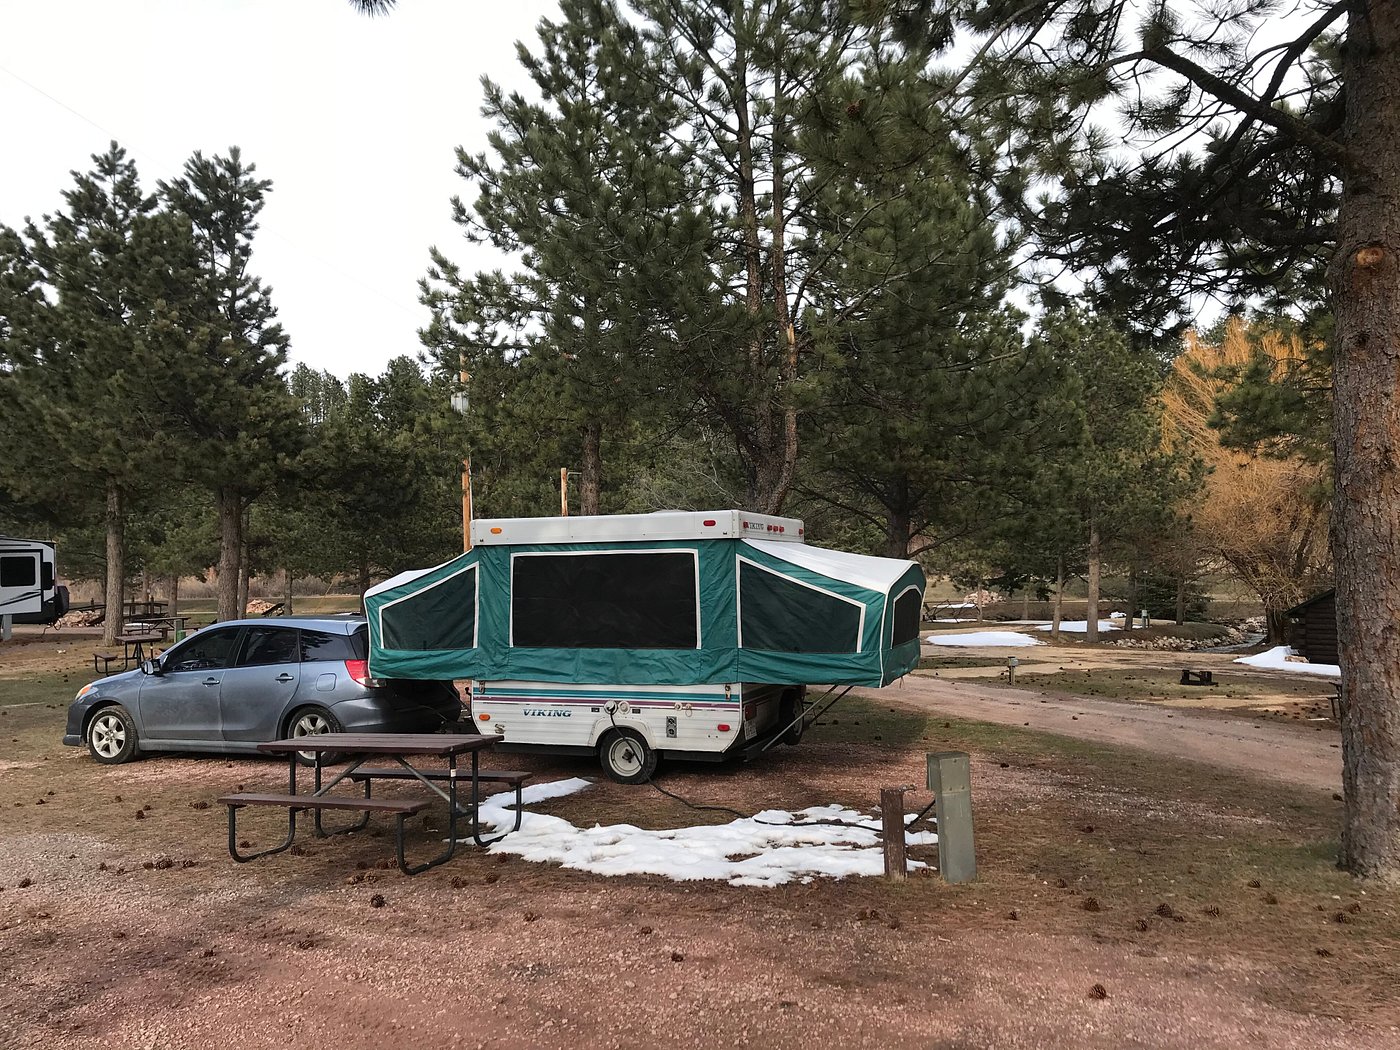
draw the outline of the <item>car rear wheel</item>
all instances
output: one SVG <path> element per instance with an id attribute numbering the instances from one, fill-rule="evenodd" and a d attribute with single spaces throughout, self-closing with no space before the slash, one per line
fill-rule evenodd
<path id="1" fill-rule="evenodd" d="M 607 776 L 615 782 L 626 784 L 646 783 L 655 772 L 658 762 L 658 755 L 646 742 L 639 732 L 629 729 L 615 729 L 607 734 L 600 743 L 599 750 L 600 761 Z"/>
<path id="2" fill-rule="evenodd" d="M 306 707 L 295 711 L 289 720 L 288 735 L 293 738 L 318 735 L 342 731 L 342 725 L 330 711 L 322 707 Z M 303 751 L 296 754 L 303 765 L 315 765 L 316 751 Z M 324 752 L 321 759 L 322 765 L 332 764 L 339 761 L 342 756 L 332 752 Z"/>
<path id="3" fill-rule="evenodd" d="M 134 720 L 129 711 L 120 705 L 112 705 L 99 710 L 87 726 L 86 743 L 93 758 L 100 763 L 115 764 L 128 761 L 135 757 L 137 748 L 137 733 Z"/>

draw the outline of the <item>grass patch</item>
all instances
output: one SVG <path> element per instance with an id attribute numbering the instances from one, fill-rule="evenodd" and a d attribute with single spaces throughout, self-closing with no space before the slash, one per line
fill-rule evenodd
<path id="1" fill-rule="evenodd" d="M 73 699 L 78 689 L 92 679 L 91 675 L 85 676 L 78 672 L 71 674 L 32 675 L 14 678 L 0 678 L 0 707 L 24 705 L 62 705 L 65 709 Z"/>
<path id="2" fill-rule="evenodd" d="M 934 670 L 943 668 L 982 667 L 1006 667 L 1006 658 L 984 657 L 967 657 L 934 655 L 920 657 L 916 670 Z M 1018 658 L 1020 667 L 1024 668 L 1037 662 Z"/>

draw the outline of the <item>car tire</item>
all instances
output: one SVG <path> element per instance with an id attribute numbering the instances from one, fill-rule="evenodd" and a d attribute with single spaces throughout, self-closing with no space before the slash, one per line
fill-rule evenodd
<path id="1" fill-rule="evenodd" d="M 286 737 L 298 737 L 342 731 L 343 727 L 334 714 L 324 707 L 316 706 L 308 706 L 295 710 L 288 719 Z M 303 765 L 312 766 L 316 760 L 316 751 L 297 752 L 298 761 Z M 338 763 L 344 757 L 334 752 L 322 753 L 321 762 L 322 766 Z"/>
<path id="2" fill-rule="evenodd" d="M 85 741 L 92 757 L 101 764 L 117 764 L 132 760 L 137 755 L 138 735 L 133 717 L 125 707 L 114 704 L 99 709 L 89 722 L 85 734 Z"/>
<path id="3" fill-rule="evenodd" d="M 638 784 L 647 782 L 655 773 L 658 762 L 658 755 L 637 731 L 624 728 L 611 730 L 601 740 L 599 746 L 599 759 L 605 773 L 612 781 L 623 784 Z"/>

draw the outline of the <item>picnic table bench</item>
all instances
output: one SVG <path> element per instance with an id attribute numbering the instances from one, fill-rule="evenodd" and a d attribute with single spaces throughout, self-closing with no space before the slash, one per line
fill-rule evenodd
<path id="1" fill-rule="evenodd" d="M 243 792 L 220 797 L 217 802 L 228 807 L 228 850 L 235 861 L 245 862 L 289 849 L 296 836 L 297 813 L 310 811 L 314 816 L 315 834 L 320 837 L 357 831 L 366 826 L 372 813 L 386 813 L 396 817 L 396 855 L 400 870 L 407 875 L 419 874 L 450 859 L 456 850 L 458 818 L 465 813 L 458 804 L 458 784 L 463 781 L 471 782 L 471 836 L 478 846 L 487 846 L 520 827 L 521 786 L 530 774 L 517 771 L 481 771 L 478 754 L 498 741 L 495 735 L 328 733 L 285 739 L 259 745 L 261 752 L 288 755 L 288 788 L 285 793 Z M 418 865 L 408 865 L 405 854 L 405 820 L 433 804 L 435 798 L 373 799 L 371 784 L 374 779 L 417 780 L 448 805 L 447 847 L 439 856 Z M 288 810 L 288 834 L 280 844 L 250 853 L 241 852 L 236 820 L 239 809 L 270 806 Z M 516 787 L 517 814 L 514 828 L 487 840 L 482 837 L 479 819 L 480 788 L 481 782 L 507 782 Z M 326 810 L 359 811 L 362 815 L 357 824 L 327 832 L 322 825 L 321 813 Z M 307 752 L 314 754 L 314 790 L 310 793 L 297 792 L 298 755 Z M 348 766 L 323 785 L 323 766 L 327 755 L 349 756 Z M 415 768 L 406 758 L 422 756 L 447 758 L 448 768 Z M 332 795 L 328 792 L 347 779 L 363 784 L 363 796 Z M 391 758 L 396 764 L 388 768 L 362 769 L 366 760 L 374 756 Z M 471 754 L 471 769 L 458 769 L 457 760 L 463 754 Z M 447 782 L 447 792 L 436 786 L 434 781 Z"/>

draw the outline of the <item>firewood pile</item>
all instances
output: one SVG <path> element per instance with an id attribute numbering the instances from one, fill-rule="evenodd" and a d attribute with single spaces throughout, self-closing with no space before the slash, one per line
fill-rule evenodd
<path id="1" fill-rule="evenodd" d="M 284 603 L 280 602 L 273 602 L 262 599 L 250 598 L 247 603 L 247 616 L 259 616 L 266 615 L 281 609 Z"/>
<path id="2" fill-rule="evenodd" d="M 57 628 L 93 627 L 101 625 L 105 617 L 105 610 L 98 609 L 86 611 L 72 611 L 59 618 L 53 625 Z"/>

